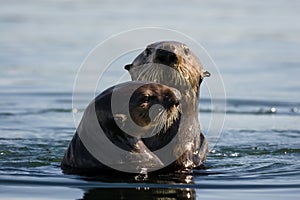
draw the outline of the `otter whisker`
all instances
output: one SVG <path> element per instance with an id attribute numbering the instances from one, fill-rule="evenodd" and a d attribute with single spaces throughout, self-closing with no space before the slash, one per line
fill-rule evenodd
<path id="1" fill-rule="evenodd" d="M 182 70 L 182 66 L 178 65 L 175 65 L 176 69 L 157 63 L 148 63 L 144 64 L 142 69 L 139 74 L 137 80 L 149 81 L 164 84 L 178 88 L 187 87 L 189 83 L 189 78 L 188 73 Z"/>
<path id="2" fill-rule="evenodd" d="M 167 114 L 165 110 L 161 110 L 163 111 L 160 111 L 154 119 L 155 120 L 153 120 L 156 126 L 155 127 L 152 131 L 152 135 L 157 133 L 161 132 L 162 129 L 165 130 L 165 124 L 167 120 L 166 121 L 167 117 Z"/>

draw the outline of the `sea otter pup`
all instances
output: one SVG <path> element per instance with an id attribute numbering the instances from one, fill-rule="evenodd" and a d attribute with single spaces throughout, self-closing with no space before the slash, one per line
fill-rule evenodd
<path id="1" fill-rule="evenodd" d="M 192 51 L 183 43 L 172 41 L 163 41 L 148 45 L 144 51 L 136 57 L 132 63 L 125 66 L 125 69 L 128 70 L 131 76 L 132 80 L 138 80 L 155 82 L 173 87 L 179 90 L 182 96 L 182 108 L 181 125 L 178 130 L 177 144 L 173 151 L 173 156 L 178 159 L 168 167 L 176 170 L 191 169 L 201 166 L 205 162 L 208 149 L 207 141 L 201 131 L 198 119 L 198 102 L 200 85 L 204 77 L 210 76 L 210 73 L 203 69 L 202 64 Z M 160 135 L 156 135 L 155 137 L 142 139 L 144 143 L 152 151 L 162 147 L 155 145 L 155 141 L 159 140 Z"/>
<path id="2" fill-rule="evenodd" d="M 178 90 L 161 84 L 138 81 L 130 81 L 109 88 L 96 97 L 88 106 L 85 111 L 81 121 L 61 163 L 61 167 L 68 173 L 78 173 L 93 172 L 100 173 L 104 171 L 113 169 L 125 172 L 139 173 L 147 171 L 153 171 L 165 167 L 165 163 L 153 152 L 144 143 L 143 139 L 152 140 L 158 134 L 162 140 L 155 141 L 155 146 L 162 147 L 169 143 L 177 133 L 181 116 L 181 95 Z"/>

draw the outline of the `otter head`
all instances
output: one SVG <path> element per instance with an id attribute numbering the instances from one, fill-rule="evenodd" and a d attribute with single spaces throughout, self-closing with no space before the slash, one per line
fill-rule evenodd
<path id="1" fill-rule="evenodd" d="M 136 57 L 132 63 L 125 66 L 125 69 L 128 70 L 131 76 L 132 80 L 136 80 L 149 81 L 155 82 L 177 88 L 178 89 L 188 85 L 192 89 L 194 93 L 198 95 L 199 91 L 199 87 L 204 77 L 210 76 L 210 73 L 203 69 L 202 64 L 192 51 L 184 44 L 179 42 L 169 41 L 164 41 L 162 42 L 158 42 L 148 45 L 144 51 Z"/>
<path id="2" fill-rule="evenodd" d="M 152 128 L 151 135 L 153 135 L 161 132 L 165 132 L 179 117 L 180 113 L 180 100 L 181 96 L 179 90 L 167 86 L 158 84 L 150 83 L 142 86 L 135 90 L 130 99 L 129 104 L 129 110 L 132 120 L 138 125 L 146 129 Z"/>

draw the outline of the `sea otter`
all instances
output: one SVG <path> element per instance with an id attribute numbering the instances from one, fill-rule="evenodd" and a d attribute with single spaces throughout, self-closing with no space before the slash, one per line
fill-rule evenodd
<path id="1" fill-rule="evenodd" d="M 61 166 L 67 173 L 87 173 L 91 172 L 100 173 L 107 170 L 117 170 L 125 172 L 138 173 L 157 170 L 165 167 L 166 165 L 162 159 L 152 151 L 157 147 L 160 148 L 170 143 L 178 131 L 181 114 L 181 94 L 177 89 L 164 85 L 156 83 L 139 81 L 129 81 L 109 88 L 97 96 L 88 106 L 85 110 L 84 114 L 73 138 L 66 152 L 62 161 Z M 157 134 L 162 140 L 154 141 Z M 144 142 L 144 138 L 151 147 L 149 148 Z"/>
<path id="2" fill-rule="evenodd" d="M 208 145 L 204 135 L 201 131 L 198 116 L 199 93 L 200 85 L 204 78 L 210 76 L 210 73 L 204 69 L 201 63 L 194 53 L 183 43 L 172 41 L 163 41 L 148 45 L 143 52 L 138 55 L 131 64 L 126 65 L 125 68 L 130 73 L 132 80 L 150 81 L 170 86 L 179 90 L 182 96 L 181 100 L 182 106 L 181 125 L 178 130 L 177 140 L 177 144 L 173 151 L 173 155 L 177 159 L 168 167 L 176 170 L 193 169 L 202 166 L 206 159 L 206 155 L 208 151 Z M 156 135 L 155 137 L 143 139 L 144 144 L 152 151 L 162 147 L 158 145 L 155 145 L 160 136 Z"/>

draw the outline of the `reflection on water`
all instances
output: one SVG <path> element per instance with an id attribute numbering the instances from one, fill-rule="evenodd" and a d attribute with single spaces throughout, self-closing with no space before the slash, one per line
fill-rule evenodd
<path id="1" fill-rule="evenodd" d="M 84 189 L 83 199 L 149 199 L 196 199 L 195 189 L 189 186 L 194 184 L 193 180 L 193 175 L 189 173 L 182 173 L 160 174 L 137 175 L 121 173 L 113 174 L 100 175 L 85 177 L 81 177 L 83 180 L 96 182 L 101 183 L 108 183 L 107 187 L 103 186 L 99 188 L 95 187 L 94 188 Z"/>
<path id="2" fill-rule="evenodd" d="M 151 188 L 135 188 L 137 189 L 129 188 L 121 188 L 123 189 L 117 188 L 118 189 L 110 188 L 102 188 L 100 189 L 94 189 L 86 191 L 82 199 L 88 200 L 105 199 L 111 200 L 120 199 L 132 199 L 137 200 L 144 199 L 146 200 L 151 199 L 155 199 L 168 200 L 172 199 L 187 200 L 187 199 L 192 200 L 196 199 L 196 194 L 194 189 L 188 189 L 190 188 L 183 189 L 179 189 L 157 188 L 159 189 Z"/>
<path id="3" fill-rule="evenodd" d="M 193 1 L 185 2 L 177 0 L 170 2 L 162 0 L 157 8 L 151 9 L 151 2 L 134 0 L 132 4 L 123 1 L 77 1 L 61 0 L 27 1 L 15 0 L 2 3 L 0 7 L 0 140 L 0 198 L 7 199 L 162 199 L 277 199 L 299 199 L 300 177 L 300 122 L 299 84 L 300 64 L 299 49 L 300 45 L 299 1 L 268 0 L 236 1 Z M 226 123 L 217 144 L 208 155 L 207 162 L 208 169 L 190 174 L 170 174 L 144 177 L 112 175 L 107 174 L 95 177 L 64 175 L 59 166 L 64 153 L 75 131 L 72 109 L 72 89 L 76 73 L 80 64 L 87 55 L 90 49 L 111 35 L 128 29 L 153 25 L 177 29 L 192 37 L 205 47 L 219 67 L 226 89 L 227 99 Z M 200 119 L 203 132 L 207 133 L 211 113 L 220 113 L 225 112 L 217 107 L 212 107 L 208 90 L 209 78 L 201 88 L 200 111 Z M 118 70 L 104 75 L 106 79 L 119 80 L 116 74 Z M 82 103 L 78 109 L 80 113 L 86 105 Z M 116 45 L 106 50 L 113 51 Z M 124 61 L 126 65 L 133 60 Z M 98 67 L 104 67 L 102 62 Z"/>

